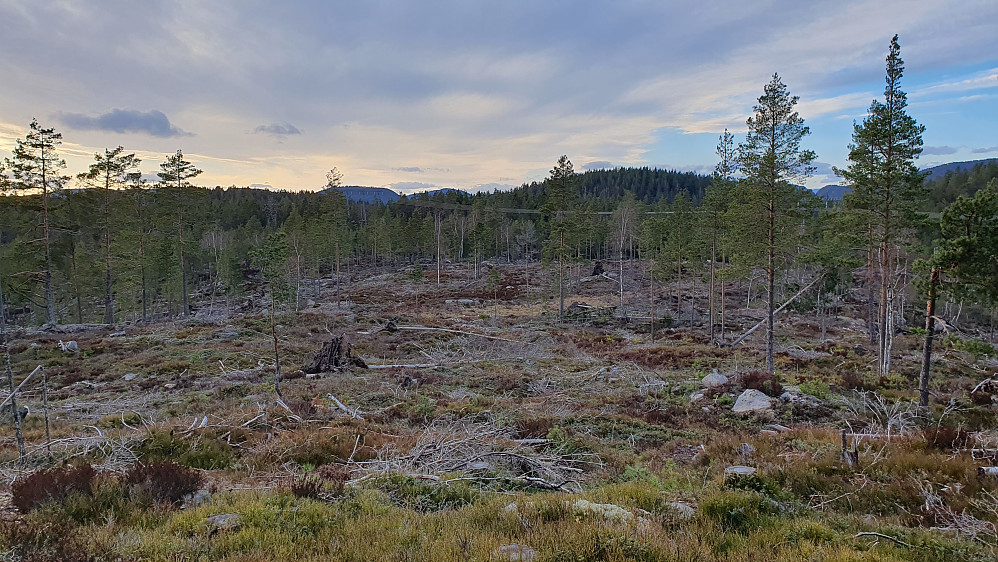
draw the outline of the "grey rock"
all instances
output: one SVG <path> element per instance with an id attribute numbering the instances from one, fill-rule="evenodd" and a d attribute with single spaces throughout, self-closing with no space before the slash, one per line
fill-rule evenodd
<path id="1" fill-rule="evenodd" d="M 205 519 L 205 523 L 210 527 L 217 530 L 230 531 L 228 530 L 235 531 L 241 527 L 241 519 L 238 514 L 227 513 L 211 516 Z"/>
<path id="2" fill-rule="evenodd" d="M 502 560 L 525 562 L 531 562 L 538 559 L 539 553 L 533 548 L 529 546 L 517 544 L 509 544 L 497 547 L 492 553 L 494 558 Z"/>
<path id="3" fill-rule="evenodd" d="M 135 380 L 138 376 L 138 374 L 134 373 L 127 373 L 121 378 L 125 381 L 130 381 Z"/>
<path id="4" fill-rule="evenodd" d="M 724 473 L 726 477 L 729 476 L 749 476 L 754 475 L 757 471 L 757 469 L 752 467 L 737 465 L 731 466 L 725 469 Z"/>
<path id="5" fill-rule="evenodd" d="M 748 456 L 755 453 L 758 450 L 754 446 L 748 443 L 742 443 L 740 449 L 740 453 L 744 456 Z"/>
<path id="6" fill-rule="evenodd" d="M 769 410 L 772 406 L 770 398 L 761 391 L 753 389 L 746 389 L 738 398 L 733 406 L 732 411 L 736 413 L 742 413 Z"/>
<path id="7" fill-rule="evenodd" d="M 109 337 L 121 337 L 126 335 L 126 331 L 122 330 L 123 331 L 119 331 L 109 334 Z"/>
<path id="8" fill-rule="evenodd" d="M 701 386 L 705 388 L 715 388 L 727 384 L 729 381 L 728 377 L 718 373 L 716 369 L 711 373 L 701 379 Z"/>
<path id="9" fill-rule="evenodd" d="M 207 504 L 211 498 L 211 494 L 206 490 L 202 489 L 192 494 L 187 494 L 184 498 L 182 508 L 188 508 L 201 506 Z"/>
<path id="10" fill-rule="evenodd" d="M 693 403 L 697 402 L 701 400 L 705 397 L 704 393 L 700 392 L 696 392 L 690 396 L 690 402 Z"/>
<path id="11" fill-rule="evenodd" d="M 678 515 L 679 519 L 691 519 L 695 514 L 695 509 L 690 505 L 680 502 L 668 502 L 666 505 L 672 508 Z"/>
<path id="12" fill-rule="evenodd" d="M 61 347 L 63 351 L 71 352 L 75 352 L 79 351 L 79 347 L 77 341 L 72 340 L 65 342 L 60 342 Z"/>

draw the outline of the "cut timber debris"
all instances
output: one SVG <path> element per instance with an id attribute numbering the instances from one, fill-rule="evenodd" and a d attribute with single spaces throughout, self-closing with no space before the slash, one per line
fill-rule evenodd
<path id="1" fill-rule="evenodd" d="M 312 374 L 342 370 L 352 367 L 367 368 L 366 363 L 361 359 L 352 355 L 350 344 L 345 342 L 345 337 L 341 336 L 335 336 L 325 343 L 320 350 L 316 352 L 311 363 L 301 368 L 307 374 Z"/>

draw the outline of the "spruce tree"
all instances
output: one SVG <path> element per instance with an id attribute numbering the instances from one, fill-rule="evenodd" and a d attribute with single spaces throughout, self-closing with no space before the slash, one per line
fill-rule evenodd
<path id="1" fill-rule="evenodd" d="M 550 231 L 549 246 L 557 256 L 559 265 L 559 319 L 564 320 L 564 268 L 566 241 L 566 237 L 570 237 L 571 231 L 570 214 L 575 202 L 575 174 L 572 162 L 568 159 L 567 155 L 562 155 L 557 162 L 545 183 L 547 199 L 541 209 L 542 213 L 550 222 Z"/>
<path id="2" fill-rule="evenodd" d="M 739 192 L 744 221 L 741 226 L 747 236 L 747 243 L 756 247 L 755 255 L 765 272 L 767 280 L 767 338 L 766 367 L 769 372 L 774 372 L 774 336 L 775 284 L 786 235 L 793 226 L 801 196 L 793 181 L 799 181 L 813 173 L 812 163 L 816 156 L 813 151 L 802 149 L 801 141 L 810 131 L 794 108 L 799 101 L 799 96 L 792 96 L 778 74 L 774 74 L 754 108 L 754 115 L 747 120 L 748 131 L 745 142 L 738 146 L 738 161 L 746 178 Z"/>

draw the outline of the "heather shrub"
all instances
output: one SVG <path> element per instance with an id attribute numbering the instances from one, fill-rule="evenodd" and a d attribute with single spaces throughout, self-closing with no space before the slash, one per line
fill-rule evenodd
<path id="1" fill-rule="evenodd" d="M 22 479 L 15 482 L 11 487 L 13 505 L 21 512 L 25 513 L 37 508 L 46 503 L 50 502 L 65 503 L 68 498 L 73 495 L 81 495 L 88 496 L 92 495 L 97 472 L 89 465 L 83 465 L 75 467 L 55 468 L 35 472 Z"/>
<path id="2" fill-rule="evenodd" d="M 200 488 L 204 480 L 203 475 L 194 469 L 169 461 L 138 463 L 132 466 L 124 476 L 122 480 L 123 485 L 127 488 L 129 497 L 140 501 L 144 500 L 154 503 L 167 502 L 175 504 L 180 502 L 185 495 L 192 494 Z"/>

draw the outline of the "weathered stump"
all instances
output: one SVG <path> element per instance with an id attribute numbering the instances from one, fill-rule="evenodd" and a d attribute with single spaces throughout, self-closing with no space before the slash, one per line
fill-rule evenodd
<path id="1" fill-rule="evenodd" d="M 367 368 L 366 364 L 361 358 L 352 356 L 351 345 L 345 341 L 345 336 L 334 336 L 321 347 L 314 355 L 312 362 L 302 367 L 303 373 L 312 374 L 341 370 L 352 367 Z"/>

